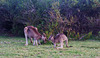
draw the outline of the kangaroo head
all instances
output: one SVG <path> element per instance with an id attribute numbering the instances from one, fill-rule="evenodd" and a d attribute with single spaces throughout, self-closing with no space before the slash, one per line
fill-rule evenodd
<path id="1" fill-rule="evenodd" d="M 52 36 L 51 34 L 48 40 L 53 40 L 54 38 L 53 34 Z"/>
<path id="2" fill-rule="evenodd" d="M 43 32 L 42 39 L 44 42 L 45 44 L 47 40 L 47 38 L 45 32 L 44 34 Z"/>

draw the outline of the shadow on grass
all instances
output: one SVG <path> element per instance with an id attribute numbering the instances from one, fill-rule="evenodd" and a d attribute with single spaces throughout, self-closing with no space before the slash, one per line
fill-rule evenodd
<path id="1" fill-rule="evenodd" d="M 94 47 L 84 46 L 80 46 L 82 47 L 92 49 L 99 49 L 100 47 Z"/>

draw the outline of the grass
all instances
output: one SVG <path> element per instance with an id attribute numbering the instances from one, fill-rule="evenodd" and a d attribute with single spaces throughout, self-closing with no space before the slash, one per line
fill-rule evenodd
<path id="1" fill-rule="evenodd" d="M 51 44 L 45 44 L 37 46 L 33 46 L 30 42 L 29 40 L 29 44 L 28 46 L 24 46 L 25 42 L 25 38 L 17 37 L 10 37 L 0 36 L 0 58 L 100 58 L 100 41 L 91 40 L 81 41 L 69 41 L 69 46 L 73 46 L 74 47 L 66 48 L 64 44 L 64 48 L 62 49 L 57 49 L 53 48 L 53 45 Z"/>

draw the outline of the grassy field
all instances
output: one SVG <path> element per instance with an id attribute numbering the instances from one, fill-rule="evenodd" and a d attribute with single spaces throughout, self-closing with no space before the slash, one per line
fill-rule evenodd
<path id="1" fill-rule="evenodd" d="M 0 36 L 0 58 L 100 58 L 100 41 L 91 40 L 81 41 L 69 41 L 69 46 L 73 46 L 74 47 L 66 48 L 64 44 L 64 48 L 62 49 L 54 49 L 52 44 L 45 44 L 37 46 L 33 46 L 29 41 L 29 45 L 28 46 L 24 46 L 25 42 L 25 39 L 24 38 L 16 37 L 6 37 Z"/>

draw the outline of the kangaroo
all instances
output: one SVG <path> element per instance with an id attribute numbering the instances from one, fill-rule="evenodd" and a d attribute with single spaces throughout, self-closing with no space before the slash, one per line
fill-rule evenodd
<path id="1" fill-rule="evenodd" d="M 31 43 L 33 43 L 34 46 L 36 42 L 37 47 L 38 45 L 38 41 L 41 46 L 40 39 L 41 38 L 44 42 L 45 44 L 46 42 L 46 36 L 44 32 L 42 36 L 40 33 L 39 33 L 37 28 L 33 26 L 28 26 L 24 28 L 24 31 L 26 42 L 25 46 L 28 45 L 28 36 L 30 39 Z M 34 37 L 34 42 L 32 42 L 32 37 L 33 39 Z"/>
<path id="2" fill-rule="evenodd" d="M 61 46 L 59 47 L 56 48 L 63 48 L 63 44 L 64 46 L 63 42 L 66 41 L 66 47 L 70 47 L 68 45 L 68 38 L 66 37 L 67 36 L 62 33 L 58 33 L 55 37 L 52 35 L 50 36 L 48 40 L 51 40 L 54 45 L 54 49 L 56 47 L 56 43 L 60 43 Z"/>

